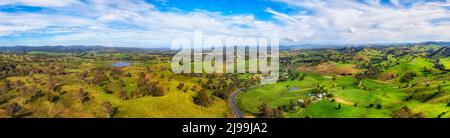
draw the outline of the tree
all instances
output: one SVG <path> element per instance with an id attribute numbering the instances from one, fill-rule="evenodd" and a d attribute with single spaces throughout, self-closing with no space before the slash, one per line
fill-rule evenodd
<path id="1" fill-rule="evenodd" d="M 0 91 L 4 94 L 8 93 L 8 92 L 10 88 L 11 83 L 10 85 L 11 82 L 9 80 L 5 80 L 1 86 Z"/>
<path id="2" fill-rule="evenodd" d="M 437 86 L 438 92 L 441 92 L 443 86 L 442 85 L 439 85 Z"/>
<path id="3" fill-rule="evenodd" d="M 266 103 L 262 103 L 258 108 L 259 112 L 260 112 L 260 116 L 264 118 L 270 118 L 272 116 L 272 112 L 270 108 L 268 107 Z"/>
<path id="4" fill-rule="evenodd" d="M 206 90 L 202 89 L 201 91 L 197 93 L 197 94 L 194 98 L 194 103 L 201 106 L 207 107 L 213 104 L 213 100 L 211 96 L 210 96 Z"/>
<path id="5" fill-rule="evenodd" d="M 26 102 L 30 102 L 34 100 L 40 96 L 41 96 L 41 90 L 36 87 L 38 86 L 34 85 L 30 85 L 30 87 L 24 88 L 25 90 L 25 94 L 22 94 L 27 98 Z"/>
<path id="6" fill-rule="evenodd" d="M 131 73 L 127 73 L 126 76 L 127 77 L 132 77 L 132 74 Z"/>
<path id="7" fill-rule="evenodd" d="M 382 107 L 382 105 L 381 104 L 377 104 L 376 109 L 381 109 Z"/>
<path id="8" fill-rule="evenodd" d="M 400 82 L 403 83 L 407 83 L 413 80 L 414 78 L 414 76 L 415 78 L 417 74 L 413 72 L 409 72 L 405 73 L 400 79 Z"/>
<path id="9" fill-rule="evenodd" d="M 131 97 L 134 98 L 139 98 L 140 97 L 140 93 L 137 91 L 132 91 L 131 93 Z"/>
<path id="10" fill-rule="evenodd" d="M 272 109 L 272 117 L 277 118 L 283 118 L 283 114 L 282 109 L 283 108 L 280 107 Z"/>
<path id="11" fill-rule="evenodd" d="M 302 107 L 306 107 L 312 104 L 314 102 L 309 98 L 305 100 L 302 106 Z"/>
<path id="12" fill-rule="evenodd" d="M 317 85 L 317 87 L 315 87 L 312 91 L 313 94 L 321 94 L 327 92 L 324 88 L 324 86 L 322 85 Z"/>
<path id="13" fill-rule="evenodd" d="M 51 78 L 49 78 L 46 85 L 46 88 L 48 92 L 53 91 L 55 89 L 55 85 Z"/>
<path id="14" fill-rule="evenodd" d="M 52 103 L 57 101 L 60 97 L 61 96 L 57 93 L 53 92 L 48 92 L 46 95 L 47 100 L 50 102 L 52 102 Z"/>
<path id="15" fill-rule="evenodd" d="M 107 114 L 107 118 L 109 118 L 113 117 L 113 115 L 117 112 L 117 108 L 112 105 L 109 101 L 104 102 L 102 103 L 103 111 Z"/>
<path id="16" fill-rule="evenodd" d="M 139 87 L 139 95 L 142 96 L 147 96 L 149 95 L 157 97 L 162 96 L 165 94 L 164 89 L 161 85 L 159 85 L 158 81 L 153 81 L 151 82 L 145 83 L 144 85 Z"/>
<path id="17" fill-rule="evenodd" d="M 419 114 L 414 114 L 407 106 L 403 106 L 402 108 L 397 110 L 393 112 L 392 116 L 395 118 L 424 118 L 425 116 L 426 115 L 422 112 L 418 113 Z"/>
<path id="18" fill-rule="evenodd" d="M 0 94 L 0 104 L 4 103 L 8 101 L 8 96 L 7 98 L 6 94 Z"/>
<path id="19" fill-rule="evenodd" d="M 78 92 L 77 91 L 76 96 L 77 100 L 81 103 L 83 103 L 88 100 L 89 100 L 89 96 L 87 92 L 83 90 L 85 89 L 81 88 L 80 88 Z"/>
<path id="20" fill-rule="evenodd" d="M 140 78 L 146 78 L 146 74 L 144 72 L 140 72 L 139 75 Z"/>
<path id="21" fill-rule="evenodd" d="M 121 87 L 122 88 L 126 86 L 125 81 L 123 80 L 119 80 L 118 84 L 120 88 Z"/>
<path id="22" fill-rule="evenodd" d="M 113 92 L 114 91 L 110 90 L 108 86 L 104 86 L 104 92 L 107 94 L 112 94 Z"/>
<path id="23" fill-rule="evenodd" d="M 289 110 L 293 111 L 293 109 L 294 111 L 297 105 L 294 101 L 295 100 L 290 100 L 289 106 Z"/>
<path id="24" fill-rule="evenodd" d="M 15 117 L 16 113 L 18 113 L 21 109 L 22 111 L 22 107 L 16 103 L 11 103 L 13 104 L 9 104 L 4 107 L 5 112 L 10 116 L 13 117 Z"/>
<path id="25" fill-rule="evenodd" d="M 298 79 L 299 81 L 303 81 L 305 78 L 306 74 L 302 74 Z"/>
<path id="26" fill-rule="evenodd" d="M 82 80 L 86 80 L 86 78 L 87 78 L 89 73 L 87 72 L 89 71 L 83 71 L 85 72 L 81 73 L 81 76 Z"/>
<path id="27" fill-rule="evenodd" d="M 149 80 L 147 78 L 143 78 L 141 76 L 138 80 L 138 82 L 137 86 L 140 87 L 146 85 Z"/>
<path id="28" fill-rule="evenodd" d="M 91 81 L 93 85 L 94 84 L 97 85 L 104 81 L 107 81 L 108 79 L 108 77 L 103 73 L 96 73 Z"/>
<path id="29" fill-rule="evenodd" d="M 122 75 L 122 71 L 118 68 L 112 68 L 111 73 L 110 71 L 110 76 L 114 77 L 113 78 L 113 79 L 118 80 L 120 75 Z"/>
<path id="30" fill-rule="evenodd" d="M 128 99 L 127 92 L 126 91 L 122 89 L 119 93 L 119 98 L 123 100 L 127 100 Z"/>
<path id="31" fill-rule="evenodd" d="M 154 87 L 152 92 L 152 96 L 157 97 L 164 96 L 165 93 L 163 87 L 162 87 L 158 85 L 154 85 L 156 86 L 152 86 Z"/>
<path id="32" fill-rule="evenodd" d="M 178 84 L 177 89 L 182 90 L 182 88 L 183 88 L 185 84 L 182 82 Z"/>
<path id="33" fill-rule="evenodd" d="M 446 69 L 444 65 L 439 63 L 438 63 L 434 65 L 434 69 L 435 68 L 442 71 L 446 71 Z"/>

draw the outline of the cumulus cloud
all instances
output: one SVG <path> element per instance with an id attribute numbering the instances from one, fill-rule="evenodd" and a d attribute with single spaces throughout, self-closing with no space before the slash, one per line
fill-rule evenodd
<path id="1" fill-rule="evenodd" d="M 191 38 L 193 30 L 202 30 L 206 36 L 230 37 L 279 37 L 282 44 L 295 44 L 310 43 L 327 44 L 405 42 L 434 41 L 448 41 L 450 36 L 450 25 L 446 21 L 450 20 L 449 2 L 428 2 L 418 1 L 405 7 L 404 0 L 391 0 L 392 6 L 380 4 L 380 0 L 368 0 L 364 2 L 335 0 L 274 0 L 286 3 L 293 7 L 300 9 L 308 9 L 312 13 L 305 13 L 301 12 L 288 14 L 275 10 L 270 7 L 262 10 L 273 15 L 273 20 L 259 20 L 250 14 L 224 14 L 220 12 L 213 12 L 200 9 L 188 12 L 176 11 L 160 11 L 154 6 L 142 0 L 86 0 L 82 2 L 74 0 L 44 0 L 40 1 L 24 0 L 8 0 L 0 2 L 0 5 L 23 5 L 47 7 L 51 8 L 56 12 L 50 13 L 0 13 L 0 37 L 33 32 L 40 32 L 40 35 L 55 34 L 44 40 L 31 41 L 33 45 L 45 45 L 49 44 L 70 45 L 80 44 L 91 45 L 126 46 L 140 46 L 145 47 L 168 46 L 172 40 L 178 37 L 184 37 Z M 19 41 L 2 41 L 0 45 L 21 45 Z"/>
<path id="2" fill-rule="evenodd" d="M 75 0 L 2 0 L 1 2 L 0 0 L 0 5 L 23 5 L 30 6 L 47 7 L 64 7 L 70 5 L 79 3 L 79 1 Z"/>
<path id="3" fill-rule="evenodd" d="M 342 43 L 366 43 L 389 42 L 421 41 L 440 40 L 446 41 L 450 40 L 450 33 L 443 30 L 449 30 L 450 26 L 446 25 L 433 25 L 432 21 L 436 19 L 446 18 L 450 18 L 450 11 L 444 7 L 449 6 L 449 2 L 430 2 L 426 3 L 418 1 L 409 7 L 393 7 L 380 5 L 380 1 L 374 0 L 364 3 L 353 1 L 331 0 L 322 1 L 318 0 L 314 1 L 280 0 L 299 7 L 308 8 L 314 10 L 314 15 L 308 15 L 306 19 L 304 15 L 292 16 L 298 20 L 305 20 L 304 22 L 310 25 L 316 34 L 310 39 L 320 42 L 327 42 L 325 37 L 330 36 L 329 40 L 335 40 Z M 390 1 L 398 5 L 400 1 Z"/>

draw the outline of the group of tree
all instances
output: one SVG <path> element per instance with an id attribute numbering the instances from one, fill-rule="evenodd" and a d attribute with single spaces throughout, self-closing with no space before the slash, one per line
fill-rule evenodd
<path id="1" fill-rule="evenodd" d="M 266 103 L 262 103 L 258 108 L 259 112 L 259 116 L 263 118 L 283 118 L 283 109 L 281 107 L 275 108 L 270 108 Z"/>
<path id="2" fill-rule="evenodd" d="M 413 72 L 407 72 L 400 78 L 400 82 L 403 83 L 408 83 L 414 79 L 415 76 L 416 78 L 417 74 Z"/>
<path id="3" fill-rule="evenodd" d="M 110 103 L 112 102 L 107 101 L 105 102 L 103 102 L 102 105 L 103 113 L 104 111 L 107 116 L 107 118 L 109 118 L 113 117 L 116 113 L 117 111 L 117 107 L 115 107 Z"/>
<path id="4" fill-rule="evenodd" d="M 208 107 L 212 105 L 214 101 L 213 102 L 213 97 L 206 91 L 208 90 L 203 89 L 199 91 L 193 98 L 194 103 L 201 106 Z"/>
<path id="5" fill-rule="evenodd" d="M 121 72 L 120 68 L 115 68 L 115 67 L 111 69 L 110 75 L 114 80 L 118 80 L 121 75 L 122 75 L 122 70 Z"/>
<path id="6" fill-rule="evenodd" d="M 412 112 L 407 106 L 403 106 L 403 107 L 397 110 L 393 111 L 392 116 L 392 117 L 397 118 L 425 118 L 425 114 L 423 112 L 417 113 L 418 114 Z"/>
<path id="7" fill-rule="evenodd" d="M 94 76 L 91 81 L 92 84 L 97 85 L 103 85 L 102 82 L 109 80 L 108 76 L 106 76 L 104 72 L 96 72 Z"/>
<path id="8" fill-rule="evenodd" d="M 79 103 L 83 103 L 89 100 L 89 96 L 88 92 L 87 92 L 82 88 L 81 88 L 75 93 L 75 97 Z"/>
<path id="9" fill-rule="evenodd" d="M 145 73 L 141 73 L 139 76 L 138 81 L 138 91 L 136 91 L 132 92 L 132 97 L 151 96 L 157 97 L 164 96 L 165 92 L 165 91 L 161 84 L 160 85 L 158 80 L 151 81 L 147 78 L 146 77 Z"/>

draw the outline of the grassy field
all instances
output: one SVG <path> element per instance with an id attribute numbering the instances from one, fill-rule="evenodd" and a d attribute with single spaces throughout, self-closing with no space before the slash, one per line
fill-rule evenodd
<path id="1" fill-rule="evenodd" d="M 21 97 L 12 99 L 7 102 L 12 103 L 17 103 L 32 113 L 29 117 L 37 118 L 60 117 L 90 118 L 93 117 L 108 117 L 103 111 L 102 103 L 108 101 L 119 110 L 113 117 L 125 118 L 193 118 L 219 118 L 232 116 L 231 111 L 225 100 L 215 97 L 213 105 L 205 107 L 194 104 L 193 99 L 197 92 L 190 90 L 186 92 L 177 89 L 178 84 L 182 82 L 187 86 L 191 87 L 197 84 L 198 79 L 174 74 L 167 70 L 169 64 L 165 63 L 159 64 L 136 64 L 133 66 L 121 68 L 122 72 L 132 74 L 132 77 L 121 77 L 117 80 L 113 79 L 111 75 L 109 81 L 105 86 L 114 92 L 111 94 L 106 94 L 102 86 L 89 84 L 89 82 L 81 80 L 79 74 L 83 72 L 87 72 L 96 67 L 109 66 L 110 62 L 102 62 L 98 63 L 94 62 L 81 64 L 76 68 L 65 69 L 72 74 L 54 76 L 54 79 L 60 84 L 64 84 L 61 90 L 63 93 L 56 102 L 49 102 L 45 96 L 38 98 L 32 102 L 28 103 Z M 147 71 L 147 67 L 153 69 L 153 73 L 147 73 L 150 80 L 157 80 L 165 90 L 165 95 L 160 97 L 147 96 L 136 98 L 130 98 L 126 100 L 121 99 L 118 95 L 120 90 L 119 81 L 123 81 L 126 85 L 124 89 L 129 96 L 132 91 L 138 90 L 137 83 L 139 73 Z M 20 81 L 24 82 L 27 87 L 32 84 L 45 82 L 48 78 L 48 74 L 33 74 L 33 76 L 9 77 L 6 79 L 12 82 Z M 81 87 L 89 94 L 89 100 L 83 103 L 78 102 L 76 98 L 76 94 Z M 37 85 L 42 92 L 46 93 L 45 86 Z M 169 82 L 168 77 L 160 78 L 161 74 L 168 76 L 172 76 Z M 8 117 L 1 113 L 0 111 L 0 117 Z M 17 93 L 16 90 L 12 90 L 11 94 Z M 109 75 L 109 72 L 104 73 Z M 87 78 L 92 80 L 92 77 Z"/>
<path id="2" fill-rule="evenodd" d="M 392 112 L 399 109 L 404 106 L 408 106 L 414 112 L 422 112 L 426 113 L 426 117 L 434 118 L 440 114 L 449 110 L 450 108 L 440 102 L 428 102 L 424 103 L 419 100 L 403 101 L 404 98 L 408 96 L 412 88 L 399 89 L 398 86 L 402 83 L 389 82 L 389 83 L 377 80 L 364 79 L 362 85 L 366 88 L 362 89 L 354 83 L 357 81 L 351 76 L 336 76 L 334 81 L 332 76 L 325 76 L 315 73 L 307 73 L 305 80 L 301 81 L 293 81 L 281 82 L 274 84 L 262 86 L 253 89 L 238 95 L 238 102 L 241 108 L 251 115 L 259 114 L 258 106 L 264 103 L 274 108 L 289 104 L 289 101 L 293 100 L 295 101 L 306 98 L 313 88 L 320 84 L 325 86 L 334 97 L 328 98 L 314 103 L 304 108 L 297 108 L 295 111 L 287 112 L 283 116 L 298 118 L 308 117 L 321 118 L 386 118 L 391 117 Z M 394 67 L 399 71 L 405 71 L 411 69 L 418 69 L 424 67 L 430 67 L 430 64 L 424 59 L 418 59 L 406 65 L 401 65 Z M 437 86 L 440 82 L 433 81 L 429 87 L 429 93 L 435 92 Z M 424 89 L 424 92 L 427 92 L 425 84 L 419 85 L 414 89 Z M 414 82 L 418 82 L 426 83 L 426 77 L 419 78 Z M 287 89 L 291 87 L 296 87 L 300 90 L 290 91 Z M 450 96 L 444 94 L 440 97 L 447 100 Z M 449 87 L 444 86 L 443 91 L 449 90 Z M 375 108 L 377 105 L 381 105 L 380 109 Z M 340 103 L 341 108 L 337 109 Z M 442 117 L 450 116 L 446 114 Z M 408 68 L 401 68 L 405 66 Z"/>

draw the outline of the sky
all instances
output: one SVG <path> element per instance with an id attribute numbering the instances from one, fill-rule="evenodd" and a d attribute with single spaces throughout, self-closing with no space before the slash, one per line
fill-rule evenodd
<path id="1" fill-rule="evenodd" d="M 450 41 L 450 1 L 446 0 L 0 0 L 0 46 L 26 45 L 31 46 L 56 45 L 92 45 L 134 47 L 169 47 L 174 38 L 193 38 L 193 31 L 202 31 L 204 38 L 211 37 L 275 38 L 279 38 L 282 45 L 318 44 L 323 45 L 390 43 L 419 42 L 430 41 Z"/>

